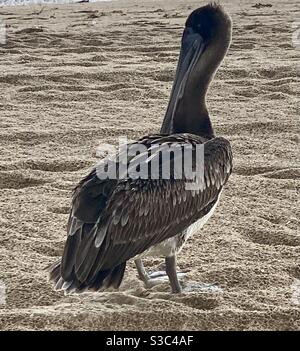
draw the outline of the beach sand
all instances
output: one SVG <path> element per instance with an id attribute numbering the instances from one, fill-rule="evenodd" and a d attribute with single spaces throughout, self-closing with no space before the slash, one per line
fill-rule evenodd
<path id="1" fill-rule="evenodd" d="M 298 1 L 272 1 L 272 7 L 253 7 L 257 1 L 221 1 L 233 19 L 233 37 L 231 47 L 209 90 L 207 101 L 216 134 L 230 139 L 234 154 L 234 171 L 222 194 L 217 210 L 204 229 L 188 241 L 178 258 L 179 268 L 189 270 L 183 282 L 215 283 L 219 290 L 171 295 L 167 283 L 146 290 L 138 279 L 133 263 L 129 261 L 124 281 L 119 291 L 66 296 L 61 292 L 54 291 L 42 269 L 61 255 L 64 243 L 72 188 L 97 161 L 96 148 L 103 142 L 117 144 L 119 135 L 133 140 L 145 134 L 158 132 L 166 109 L 178 57 L 182 30 L 187 15 L 205 1 L 118 1 L 110 3 L 15 7 L 0 8 L 0 17 L 7 30 L 6 44 L 0 45 L 0 134 L 0 277 L 2 296 L 0 300 L 0 330 L 295 330 L 300 329 L 300 264 L 299 210 L 297 206 L 297 188 L 299 184 L 297 95 L 299 96 L 299 50 L 292 46 L 293 24 L 300 15 Z M 163 260 L 147 259 L 145 263 L 148 270 L 153 271 Z"/>

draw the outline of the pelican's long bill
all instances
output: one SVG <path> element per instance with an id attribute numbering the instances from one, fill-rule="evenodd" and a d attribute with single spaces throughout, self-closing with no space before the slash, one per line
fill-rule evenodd
<path id="1" fill-rule="evenodd" d="M 166 119 L 173 121 L 175 111 L 177 111 L 178 103 L 182 98 L 184 94 L 185 88 L 188 81 L 190 75 L 194 70 L 195 66 L 199 60 L 203 53 L 205 49 L 205 43 L 201 35 L 193 30 L 194 29 L 190 27 L 185 27 L 182 37 L 180 55 L 176 72 L 168 107 L 166 114 Z"/>

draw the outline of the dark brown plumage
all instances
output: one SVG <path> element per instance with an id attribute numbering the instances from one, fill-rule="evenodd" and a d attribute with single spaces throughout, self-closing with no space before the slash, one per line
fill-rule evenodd
<path id="1" fill-rule="evenodd" d="M 203 191 L 187 191 L 185 187 L 186 179 L 179 180 L 173 179 L 168 180 L 164 179 L 153 180 L 149 179 L 100 180 L 95 169 L 75 188 L 71 213 L 68 225 L 68 235 L 60 267 L 58 262 L 51 267 L 54 271 L 51 278 L 58 284 L 57 288 L 63 287 L 68 291 L 73 290 L 96 289 L 112 286 L 116 288 L 121 284 L 127 260 L 143 252 L 152 246 L 181 232 L 196 220 L 208 212 L 214 204 L 222 187 L 226 182 L 231 172 L 232 166 L 232 156 L 230 146 L 227 140 L 223 138 L 216 138 L 204 142 L 204 161 L 205 166 L 204 177 L 205 182 Z M 176 143 L 184 145 L 188 143 L 193 147 L 203 143 L 203 138 L 188 134 L 166 136 L 149 136 L 138 141 L 149 148 L 157 143 Z M 148 220 L 155 218 L 155 222 Z"/>
<path id="2" fill-rule="evenodd" d="M 166 257 L 166 269 L 173 292 L 180 292 L 181 288 L 176 275 L 176 255 L 188 237 L 190 227 L 203 218 L 203 223 L 210 217 L 217 203 L 222 189 L 228 179 L 232 169 L 232 156 L 230 144 L 225 138 L 215 137 L 205 103 L 205 94 L 212 77 L 226 53 L 229 46 L 231 33 L 231 20 L 219 5 L 207 5 L 192 12 L 187 21 L 182 40 L 182 48 L 170 100 L 160 134 L 145 136 L 131 145 L 144 145 L 147 151 L 143 155 L 128 157 L 128 167 L 135 167 L 138 160 L 141 166 L 151 167 L 151 160 L 159 160 L 159 179 L 147 178 L 132 178 L 102 179 L 100 168 L 106 166 L 113 161 L 103 160 L 100 166 L 93 169 L 75 188 L 68 225 L 68 234 L 62 259 L 49 266 L 50 278 L 54 282 L 57 289 L 62 289 L 68 292 L 74 291 L 95 290 L 110 287 L 118 288 L 122 281 L 127 261 L 135 257 L 140 278 L 146 282 L 148 276 L 144 271 L 139 255 L 155 248 Z M 162 144 L 166 146 L 173 144 L 180 148 L 189 145 L 195 153 L 198 144 L 204 146 L 204 182 L 198 190 L 187 190 L 185 185 L 191 181 L 184 175 L 182 179 L 177 179 L 172 171 L 170 179 L 166 179 L 162 176 L 163 160 L 153 146 Z M 175 168 L 175 155 L 171 157 L 171 171 Z M 119 173 L 120 164 L 117 158 L 115 162 Z M 195 159 L 192 155 L 192 163 L 195 167 Z M 170 246 L 168 239 L 173 240 Z"/>

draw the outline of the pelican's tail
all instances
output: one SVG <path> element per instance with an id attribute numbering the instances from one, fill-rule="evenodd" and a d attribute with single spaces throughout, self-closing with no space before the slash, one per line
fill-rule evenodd
<path id="1" fill-rule="evenodd" d="M 45 269 L 49 274 L 49 279 L 54 285 L 54 290 L 62 290 L 66 293 L 80 293 L 88 290 L 95 291 L 112 287 L 116 289 L 120 286 L 123 278 L 126 266 L 126 262 L 123 263 L 111 269 L 99 271 L 95 277 L 92 281 L 88 283 L 79 281 L 74 273 L 70 279 L 66 281 L 62 278 L 61 273 L 61 259 L 59 259 L 45 268 Z"/>

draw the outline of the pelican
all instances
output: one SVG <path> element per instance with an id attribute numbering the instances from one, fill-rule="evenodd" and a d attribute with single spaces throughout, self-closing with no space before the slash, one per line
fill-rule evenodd
<path id="1" fill-rule="evenodd" d="M 105 159 L 102 163 L 101 171 L 96 167 L 83 179 L 79 183 L 74 190 L 67 230 L 67 238 L 62 257 L 48 267 L 50 280 L 54 282 L 55 289 L 61 289 L 68 293 L 90 290 L 95 291 L 112 287 L 117 289 L 122 282 L 127 261 L 133 259 L 136 265 L 139 277 L 147 285 L 151 279 L 142 262 L 143 257 L 165 257 L 165 270 L 173 293 L 180 293 L 182 289 L 176 269 L 176 258 L 188 237 L 199 231 L 211 216 L 218 203 L 221 192 L 232 171 L 232 154 L 229 141 L 222 137 L 216 137 L 210 119 L 205 100 L 207 90 L 215 73 L 226 54 L 231 40 L 231 19 L 220 5 L 209 4 L 193 11 L 187 18 L 182 38 L 180 56 L 168 106 L 161 129 L 160 134 L 144 136 L 129 146 L 143 146 L 146 151 L 137 155 L 129 156 L 126 165 L 130 168 L 135 166 L 139 161 L 139 168 L 148 167 L 151 160 L 157 160 L 159 169 L 159 178 L 152 179 L 150 175 L 146 178 L 132 177 L 127 174 L 120 177 L 122 163 L 118 157 L 111 160 Z M 203 181 L 201 187 L 191 190 L 187 188 L 187 178 L 177 179 L 172 172 L 169 179 L 161 177 L 164 162 L 159 155 L 157 145 L 182 147 L 189 146 L 194 152 L 200 144 L 204 148 Z M 119 176 L 114 179 L 101 177 L 103 170 L 110 162 L 115 164 Z M 176 159 L 174 155 L 170 162 L 174 166 Z M 192 156 L 193 170 L 196 158 Z"/>

